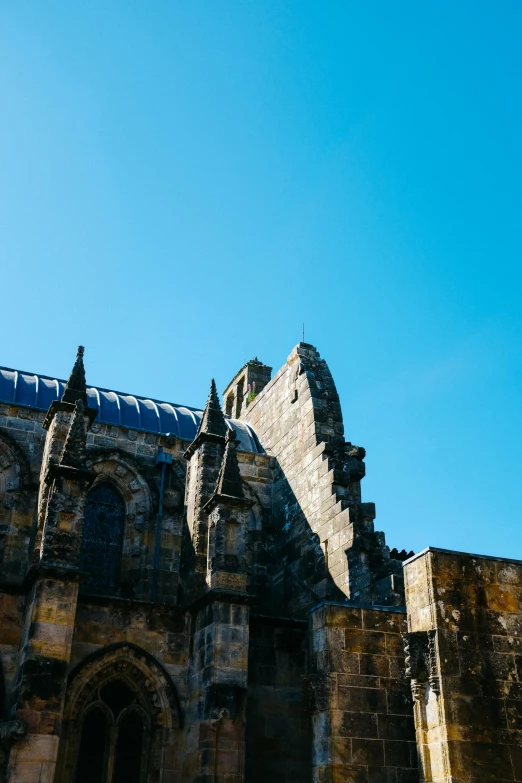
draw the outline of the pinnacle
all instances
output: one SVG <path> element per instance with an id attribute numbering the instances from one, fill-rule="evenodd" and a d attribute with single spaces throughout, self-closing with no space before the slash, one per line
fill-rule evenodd
<path id="1" fill-rule="evenodd" d="M 197 434 L 203 433 L 216 435 L 224 437 L 227 429 L 224 416 L 221 408 L 214 378 L 212 379 L 208 398 Z"/>
<path id="2" fill-rule="evenodd" d="M 236 450 L 237 439 L 233 430 L 229 428 L 226 435 L 226 442 L 225 451 L 218 478 L 216 490 L 216 495 L 223 495 L 236 498 L 243 500 L 244 496 Z"/>
<path id="3" fill-rule="evenodd" d="M 63 402 L 75 403 L 80 400 L 87 407 L 86 379 L 83 360 L 84 350 L 84 346 L 79 346 L 77 353 L 76 360 L 69 378 L 66 385 L 62 398 Z"/>
<path id="4" fill-rule="evenodd" d="M 81 399 L 75 402 L 75 408 L 62 455 L 61 464 L 77 468 L 84 468 L 86 453 L 86 440 L 87 434 L 84 413 L 85 407 Z"/>

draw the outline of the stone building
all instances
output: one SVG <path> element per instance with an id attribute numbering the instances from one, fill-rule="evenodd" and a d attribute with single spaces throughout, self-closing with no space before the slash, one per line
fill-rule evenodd
<path id="1" fill-rule="evenodd" d="M 342 783 L 477 783 L 522 781 L 522 563 L 428 548 L 419 554 L 391 551 L 374 527 L 375 507 L 361 498 L 365 451 L 345 440 L 339 399 L 327 365 L 313 346 L 301 342 L 276 374 L 256 359 L 243 366 L 223 393 L 223 410 L 213 381 L 204 411 L 87 386 L 81 347 L 68 382 L 2 368 L 0 374 L 0 778 L 11 783 Z"/>

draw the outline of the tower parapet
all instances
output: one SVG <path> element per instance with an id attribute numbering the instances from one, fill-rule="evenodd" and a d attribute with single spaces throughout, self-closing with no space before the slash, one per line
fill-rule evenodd
<path id="1" fill-rule="evenodd" d="M 264 364 L 255 357 L 242 366 L 228 385 L 223 393 L 223 408 L 228 417 L 241 418 L 250 405 L 256 397 L 265 387 L 269 383 L 271 376 L 272 368 Z"/>

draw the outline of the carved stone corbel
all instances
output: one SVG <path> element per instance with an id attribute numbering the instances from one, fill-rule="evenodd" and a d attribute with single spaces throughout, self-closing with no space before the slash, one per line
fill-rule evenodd
<path id="1" fill-rule="evenodd" d="M 436 630 L 428 630 L 402 634 L 405 652 L 405 674 L 411 681 L 412 694 L 415 701 L 421 701 L 424 695 L 427 683 L 437 696 L 440 692 L 440 682 L 438 674 L 436 651 Z"/>

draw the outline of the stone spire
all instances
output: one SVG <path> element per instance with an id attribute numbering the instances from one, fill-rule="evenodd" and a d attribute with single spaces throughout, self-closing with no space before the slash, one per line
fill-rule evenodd
<path id="1" fill-rule="evenodd" d="M 198 448 L 205 442 L 212 442 L 220 444 L 220 448 L 224 448 L 225 438 L 227 427 L 224 415 L 221 409 L 218 395 L 214 378 L 212 379 L 209 394 L 202 418 L 195 437 L 185 453 L 185 458 L 189 460 Z M 216 471 L 221 462 L 221 458 L 223 451 L 219 454 Z"/>
<path id="2" fill-rule="evenodd" d="M 224 496 L 244 500 L 245 498 L 242 485 L 236 449 L 237 440 L 234 431 L 229 428 L 226 435 L 226 442 L 225 451 L 218 478 L 215 495 Z"/>
<path id="3" fill-rule="evenodd" d="M 82 400 L 78 399 L 75 404 L 75 408 L 71 422 L 69 432 L 64 447 L 61 464 L 65 466 L 81 469 L 85 468 L 87 430 L 85 418 L 84 414 L 85 408 Z"/>
<path id="4" fill-rule="evenodd" d="M 85 371 L 83 361 L 84 347 L 79 345 L 75 363 L 64 391 L 62 398 L 62 402 L 76 403 L 79 399 L 86 408 L 87 405 L 87 399 Z"/>
<path id="5" fill-rule="evenodd" d="M 204 412 L 197 433 L 196 438 L 202 434 L 207 434 L 225 437 L 227 429 L 223 412 L 222 412 L 216 387 L 215 380 L 212 378 L 209 394 Z"/>

